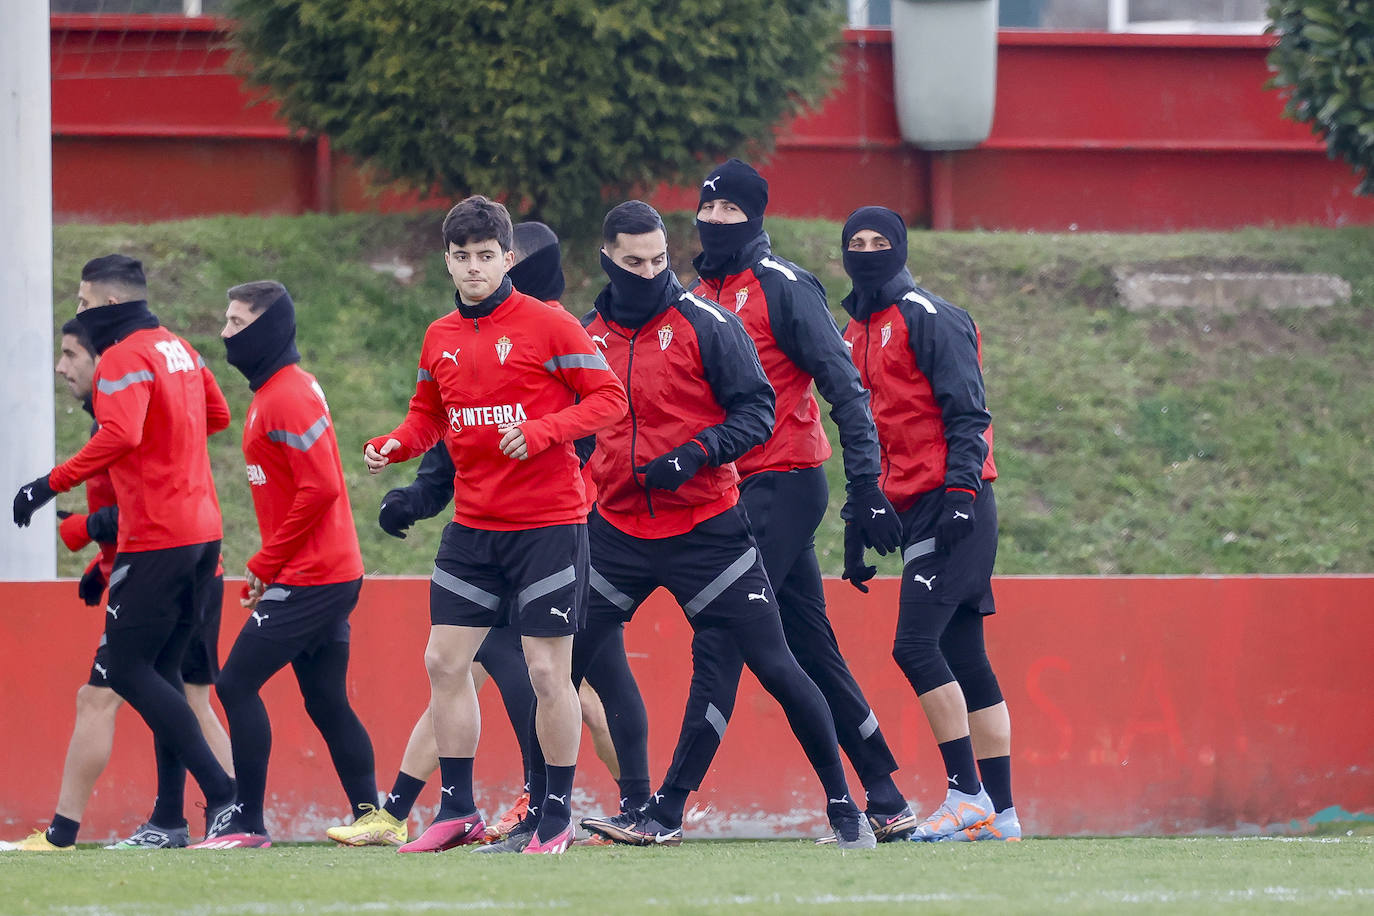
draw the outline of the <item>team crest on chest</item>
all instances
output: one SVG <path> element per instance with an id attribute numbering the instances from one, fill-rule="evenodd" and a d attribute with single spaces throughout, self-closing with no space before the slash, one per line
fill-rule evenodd
<path id="1" fill-rule="evenodd" d="M 880 328 L 880 347 L 886 347 L 891 338 L 892 332 L 892 322 L 888 321 Z"/>
<path id="2" fill-rule="evenodd" d="M 670 344 L 673 338 L 673 330 L 671 325 L 665 325 L 658 330 L 658 341 L 660 346 L 660 350 L 666 350 Z"/>
<path id="3" fill-rule="evenodd" d="M 739 313 L 748 301 L 749 293 L 748 287 L 746 286 L 737 291 L 735 295 L 735 310 L 737 314 Z"/>
<path id="4" fill-rule="evenodd" d="M 510 339 L 504 335 L 498 339 L 495 345 L 495 349 L 500 363 L 504 364 L 512 349 L 512 343 Z"/>

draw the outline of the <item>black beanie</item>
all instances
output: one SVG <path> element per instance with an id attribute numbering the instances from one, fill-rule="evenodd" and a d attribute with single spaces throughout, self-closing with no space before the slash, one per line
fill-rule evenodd
<path id="1" fill-rule="evenodd" d="M 543 301 L 559 300 L 563 294 L 565 282 L 561 264 L 561 254 L 558 237 L 548 226 L 540 222 L 530 221 L 516 224 L 513 228 L 513 249 L 516 260 L 508 274 L 515 288 L 521 292 Z"/>
<path id="2" fill-rule="evenodd" d="M 710 200 L 725 199 L 737 204 L 750 220 L 763 217 L 768 201 L 768 183 L 752 166 L 736 158 L 732 158 L 714 169 L 701 185 L 698 207 Z"/>

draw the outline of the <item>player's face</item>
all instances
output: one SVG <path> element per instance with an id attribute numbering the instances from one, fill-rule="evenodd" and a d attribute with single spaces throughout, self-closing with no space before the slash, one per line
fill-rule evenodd
<path id="1" fill-rule="evenodd" d="M 618 234 L 613 242 L 607 244 L 603 249 L 613 262 L 624 269 L 647 279 L 652 279 L 664 270 L 668 263 L 668 255 L 665 232 L 659 228 L 650 232 L 638 235 Z"/>
<path id="2" fill-rule="evenodd" d="M 225 312 L 226 323 L 221 332 L 221 337 L 225 339 L 231 338 L 256 320 L 262 312 L 254 313 L 248 303 L 238 300 L 231 300 Z"/>
<path id="3" fill-rule="evenodd" d="M 80 313 L 88 309 L 116 303 L 116 298 L 110 295 L 108 289 L 99 283 L 94 284 L 84 280 L 79 283 L 78 290 L 78 301 L 76 312 Z"/>
<path id="4" fill-rule="evenodd" d="M 748 218 L 741 208 L 732 201 L 721 198 L 703 202 L 697 214 L 697 218 L 703 222 L 717 224 L 734 224 L 746 222 Z"/>
<path id="5" fill-rule="evenodd" d="M 857 231 L 850 239 L 846 250 L 857 252 L 866 252 L 888 250 L 892 248 L 889 240 L 874 230 L 865 229 Z"/>
<path id="6" fill-rule="evenodd" d="M 73 335 L 67 334 L 62 336 L 60 345 L 61 353 L 54 372 L 65 380 L 72 394 L 80 402 L 90 395 L 97 359 L 84 348 Z"/>
<path id="7" fill-rule="evenodd" d="M 462 301 L 469 305 L 478 304 L 491 295 L 500 287 L 502 280 L 514 263 L 514 254 L 510 251 L 504 251 L 495 239 L 480 241 L 470 241 L 462 246 L 451 242 L 445 254 L 446 265 Z"/>

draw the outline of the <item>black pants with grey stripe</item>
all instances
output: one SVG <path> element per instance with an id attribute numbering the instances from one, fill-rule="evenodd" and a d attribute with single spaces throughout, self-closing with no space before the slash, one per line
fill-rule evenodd
<path id="1" fill-rule="evenodd" d="M 833 716 L 839 743 L 863 782 L 886 777 L 898 766 L 879 729 L 878 720 L 841 654 L 827 615 L 822 579 L 814 547 L 814 533 L 828 505 L 828 486 L 823 468 L 755 473 L 740 484 L 741 498 L 769 578 L 776 590 L 776 598 L 787 643 L 803 670 L 821 690 Z M 743 661 L 726 632 L 714 628 L 697 631 L 692 641 L 693 676 L 679 741 L 664 783 L 686 790 L 698 790 L 716 753 L 734 707 Z"/>
<path id="2" fill-rule="evenodd" d="M 574 639 L 573 677 L 579 684 L 598 653 L 657 587 L 667 588 L 682 607 L 696 633 L 713 632 L 749 667 L 766 691 L 778 701 L 806 755 L 815 769 L 840 765 L 834 724 L 824 698 L 789 650 L 774 595 L 743 510 L 738 505 L 702 523 L 683 535 L 660 539 L 637 538 L 616 529 L 594 512 L 588 521 L 591 562 L 587 625 Z M 648 776 L 647 746 L 617 748 L 622 778 Z M 602 695 L 608 718 L 619 715 L 623 695 Z"/>

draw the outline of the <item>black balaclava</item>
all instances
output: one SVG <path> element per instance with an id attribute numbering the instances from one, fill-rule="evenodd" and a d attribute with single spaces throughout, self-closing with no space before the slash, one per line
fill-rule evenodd
<path id="1" fill-rule="evenodd" d="M 867 206 L 855 210 L 847 220 L 842 231 L 843 266 L 851 280 L 853 288 L 840 304 L 851 314 L 863 318 L 875 308 L 890 304 L 884 298 L 884 289 L 890 285 L 910 284 L 910 276 L 906 269 L 908 250 L 906 226 L 899 214 L 885 207 Z M 866 229 L 876 231 L 887 239 L 892 247 L 883 251 L 852 252 L 848 250 L 849 241 L 858 232 Z"/>
<path id="2" fill-rule="evenodd" d="M 74 316 L 81 325 L 97 354 L 103 354 L 106 349 L 137 330 L 159 327 L 157 316 L 150 312 L 147 300 L 134 300 L 125 302 L 85 309 Z"/>
<path id="3" fill-rule="evenodd" d="M 669 263 L 654 278 L 645 278 L 620 267 L 603 250 L 600 254 L 600 263 L 610 281 L 609 287 L 597 300 L 596 306 L 606 317 L 625 328 L 637 329 L 666 308 L 669 294 L 676 287 L 680 287 Z"/>
<path id="4" fill-rule="evenodd" d="M 731 224 L 718 224 L 695 220 L 703 251 L 692 262 L 702 276 L 722 276 L 732 272 L 732 261 L 741 250 L 763 232 L 763 221 L 768 199 L 768 183 L 753 167 L 735 157 L 714 169 L 703 182 L 700 191 L 698 209 L 709 200 L 724 199 L 735 203 L 747 217 L 746 222 Z"/>
<path id="5" fill-rule="evenodd" d="M 265 308 L 256 319 L 233 336 L 224 340 L 227 361 L 245 376 L 252 390 L 256 391 L 281 368 L 301 360 L 295 344 L 296 325 L 293 300 L 284 289 L 280 296 Z"/>
<path id="6" fill-rule="evenodd" d="M 540 222 L 528 221 L 515 225 L 513 246 L 518 259 L 508 274 L 515 288 L 521 292 L 546 302 L 560 299 L 565 289 L 565 282 L 561 264 L 561 254 L 558 237 L 548 226 Z"/>

